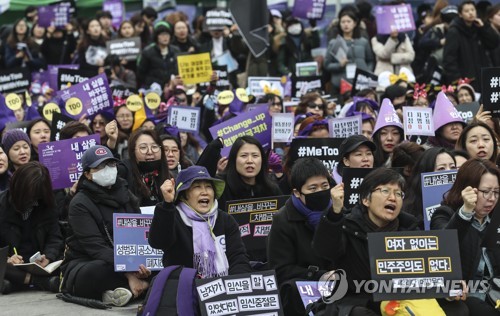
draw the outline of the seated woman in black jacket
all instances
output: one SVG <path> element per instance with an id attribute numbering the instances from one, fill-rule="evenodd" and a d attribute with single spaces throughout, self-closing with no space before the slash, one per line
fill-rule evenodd
<path id="1" fill-rule="evenodd" d="M 69 223 L 73 234 L 67 239 L 67 247 L 62 268 L 64 275 L 62 290 L 75 296 L 96 299 L 102 299 L 104 303 L 122 307 L 127 304 L 133 296 L 137 297 L 146 291 L 149 286 L 147 279 L 152 273 L 141 264 L 137 272 L 118 273 L 114 271 L 113 222 L 113 213 L 138 213 L 139 205 L 137 198 L 127 189 L 126 181 L 117 176 L 116 159 L 109 148 L 99 145 L 89 148 L 82 157 L 82 166 L 84 171 L 78 182 L 77 191 L 69 206 Z"/>
<path id="2" fill-rule="evenodd" d="M 43 267 L 61 258 L 64 244 L 58 224 L 58 215 L 56 211 L 50 176 L 46 167 L 37 162 L 28 162 L 17 169 L 10 181 L 9 189 L 0 194 L 0 247 L 9 246 L 10 257 L 8 257 L 5 279 L 2 292 L 5 294 L 11 290 L 29 289 L 29 284 L 40 290 L 58 292 L 59 276 L 48 277 L 34 276 L 12 265 L 29 262 L 30 257 L 39 251 L 42 257 L 36 262 Z M 2 290 L 2 284 L 0 284 L 0 290 Z"/>
<path id="3" fill-rule="evenodd" d="M 233 217 L 219 209 L 217 199 L 223 192 L 225 183 L 219 179 L 212 178 L 205 167 L 198 166 L 192 166 L 179 172 L 176 180 L 166 180 L 161 187 L 164 202 L 157 204 L 149 234 L 149 244 L 154 248 L 164 250 L 163 266 L 178 265 L 197 269 L 200 278 L 209 278 L 233 274 L 243 273 L 251 271 L 247 255 L 240 234 L 239 227 Z"/>

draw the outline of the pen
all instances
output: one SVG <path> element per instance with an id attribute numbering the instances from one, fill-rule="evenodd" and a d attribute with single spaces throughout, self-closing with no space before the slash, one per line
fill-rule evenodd
<path id="1" fill-rule="evenodd" d="M 15 247 L 13 247 L 13 252 L 14 250 L 15 255 L 18 255 L 17 251 Z"/>

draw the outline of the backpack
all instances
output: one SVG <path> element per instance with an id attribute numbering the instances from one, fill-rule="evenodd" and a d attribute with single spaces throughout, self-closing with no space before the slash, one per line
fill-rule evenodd
<path id="1" fill-rule="evenodd" d="M 171 315 L 186 316 L 199 315 L 198 308 L 198 300 L 196 292 L 195 281 L 197 273 L 196 269 L 182 267 L 178 265 L 166 267 L 157 275 L 153 279 L 150 286 L 143 304 L 139 305 L 137 316 L 154 316 Z"/>

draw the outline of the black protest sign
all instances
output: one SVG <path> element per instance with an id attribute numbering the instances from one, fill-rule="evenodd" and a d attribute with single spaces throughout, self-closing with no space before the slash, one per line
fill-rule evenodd
<path id="1" fill-rule="evenodd" d="M 323 84 L 322 86 L 321 76 L 298 77 L 294 75 L 292 77 L 292 96 L 299 98 L 303 95 L 312 90 L 319 90 L 323 91 L 324 89 Z"/>
<path id="2" fill-rule="evenodd" d="M 274 197 L 258 198 L 242 200 L 228 201 L 226 204 L 226 209 L 229 214 L 232 215 L 239 225 L 241 236 L 247 250 L 250 255 L 252 260 L 266 260 L 266 238 L 270 230 L 273 216 L 280 208 L 284 206 L 289 196 L 276 196 Z"/>
<path id="3" fill-rule="evenodd" d="M 359 189 L 364 178 L 367 174 L 373 170 L 373 168 L 344 168 L 342 175 L 342 181 L 344 184 L 344 207 L 351 208 L 358 204 L 360 196 Z"/>
<path id="4" fill-rule="evenodd" d="M 294 138 L 292 141 L 289 151 L 291 161 L 294 162 L 301 158 L 310 157 L 319 158 L 331 173 L 341 158 L 339 152 L 340 145 L 344 139 L 342 138 Z"/>
<path id="5" fill-rule="evenodd" d="M 25 68 L 13 68 L 15 69 L 1 70 L 0 73 L 0 93 L 4 94 L 11 92 L 22 92 L 26 90 L 30 87 L 31 81 L 31 73 Z"/>
<path id="6" fill-rule="evenodd" d="M 218 77 L 218 81 L 216 83 L 216 90 L 221 91 L 229 90 L 229 81 L 228 77 L 227 66 L 225 65 L 222 66 L 212 65 L 212 70 L 216 72 Z M 204 95 L 207 93 L 207 89 L 210 83 L 206 82 L 208 83 L 199 83 L 200 91 L 201 94 Z"/>
<path id="7" fill-rule="evenodd" d="M 57 112 L 53 112 L 52 115 L 51 130 L 51 134 L 50 141 L 59 141 L 60 139 L 60 132 L 63 127 L 69 122 L 74 121 L 74 120 L 62 114 Z"/>
<path id="8" fill-rule="evenodd" d="M 500 244 L 500 203 L 497 203 L 495 209 L 490 213 L 491 221 L 488 225 L 482 243 L 482 247 L 494 248 L 498 248 Z"/>
<path id="9" fill-rule="evenodd" d="M 218 9 L 214 9 L 206 12 L 205 16 L 204 27 L 204 31 L 222 30 L 225 27 L 229 27 L 233 25 L 233 21 L 230 13 L 226 11 Z"/>
<path id="10" fill-rule="evenodd" d="M 355 73 L 355 75 L 353 81 L 353 92 L 358 91 L 360 91 L 364 89 L 375 89 L 378 85 L 378 76 L 373 73 L 364 70 L 357 67 Z"/>
<path id="11" fill-rule="evenodd" d="M 126 87 L 122 85 L 117 85 L 115 86 L 110 86 L 110 88 L 112 92 L 112 97 L 114 98 L 127 99 L 129 96 L 138 94 L 138 90 L 134 88 Z"/>
<path id="12" fill-rule="evenodd" d="M 482 73 L 481 77 L 482 85 L 482 95 L 483 111 L 490 111 L 493 117 L 500 117 L 500 66 L 495 68 L 482 68 Z"/>
<path id="13" fill-rule="evenodd" d="M 455 106 L 461 117 L 466 123 L 470 123 L 473 120 L 479 109 L 480 105 L 478 102 L 473 102 L 469 103 L 463 103 Z"/>
<path id="14" fill-rule="evenodd" d="M 458 239 L 456 230 L 435 230 L 433 231 L 408 231 L 373 233 L 368 234 L 368 243 L 371 273 L 371 278 L 377 285 L 377 290 L 373 291 L 373 301 L 410 299 L 443 298 L 457 295 L 457 291 L 462 288 L 460 281 L 462 277 L 460 255 L 458 247 Z"/>
<path id="15" fill-rule="evenodd" d="M 138 37 L 134 37 L 130 38 L 127 38 L 111 40 L 106 42 L 106 47 L 108 55 L 112 54 L 124 59 L 129 60 L 135 60 L 139 55 L 141 51 L 141 39 Z"/>
<path id="16" fill-rule="evenodd" d="M 84 81 L 88 80 L 88 79 L 97 75 L 97 71 L 85 71 L 74 69 L 58 68 L 57 81 L 57 86 L 58 90 L 63 90 L 68 86 L 68 82 L 71 85 L 75 85 Z"/>
<path id="17" fill-rule="evenodd" d="M 269 35 L 268 28 L 269 20 L 267 2 L 266 0 L 231 0 L 230 5 L 230 11 L 243 39 L 254 56 L 259 57 L 266 52 L 269 46 Z"/>
<path id="18" fill-rule="evenodd" d="M 273 270 L 239 274 L 217 278 L 205 279 L 196 279 L 196 289 L 201 312 L 202 316 L 223 315 L 262 315 L 277 316 L 284 315 L 282 310 L 276 278 Z"/>

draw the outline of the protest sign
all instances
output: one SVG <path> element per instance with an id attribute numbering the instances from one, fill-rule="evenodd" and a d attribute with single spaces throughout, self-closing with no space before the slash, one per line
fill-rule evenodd
<path id="1" fill-rule="evenodd" d="M 224 146 L 221 151 L 221 155 L 227 157 L 232 146 L 238 137 L 247 135 L 256 137 L 265 149 L 270 148 L 272 119 L 268 111 L 268 106 L 262 106 L 261 108 L 248 112 L 242 113 L 233 118 L 209 128 L 209 130 L 213 138 L 222 137 L 224 141 Z"/>
<path id="2" fill-rule="evenodd" d="M 48 121 L 52 121 L 53 117 L 53 113 L 61 113 L 61 110 L 58 104 L 54 102 L 50 102 L 43 105 L 41 112 L 44 118 L 48 120 Z M 57 101 L 58 103 L 58 100 L 54 100 Z"/>
<path id="3" fill-rule="evenodd" d="M 57 112 L 52 113 L 51 130 L 51 135 L 50 140 L 52 141 L 56 141 L 60 140 L 60 132 L 63 127 L 69 122 L 74 121 L 74 120 L 68 117 Z"/>
<path id="4" fill-rule="evenodd" d="M 210 56 L 210 53 L 200 53 L 200 54 L 178 55 L 177 59 L 179 74 L 182 78 L 184 84 L 195 84 L 203 82 L 209 82 L 211 78 L 212 74 L 212 64 Z"/>
<path id="5" fill-rule="evenodd" d="M 247 273 L 208 279 L 196 279 L 196 288 L 202 316 L 243 315 L 253 315 L 276 316 L 284 315 L 281 307 L 278 287 L 274 270 L 263 271 Z"/>
<path id="6" fill-rule="evenodd" d="M 291 141 L 293 137 L 294 133 L 294 117 L 293 113 L 272 113 L 272 143 L 279 142 L 283 142 L 287 143 Z"/>
<path id="7" fill-rule="evenodd" d="M 375 6 L 375 16 L 377 24 L 377 34 L 389 34 L 394 31 L 401 32 L 411 31 L 416 29 L 411 6 L 410 4 L 402 4 L 398 5 L 393 5 Z"/>
<path id="8" fill-rule="evenodd" d="M 421 174 L 422 202 L 423 210 L 414 210 L 423 212 L 424 226 L 425 230 L 430 230 L 430 222 L 434 212 L 441 204 L 444 195 L 452 186 L 456 178 L 457 170 L 450 170 L 448 171 L 443 171 L 424 173 Z"/>
<path id="9" fill-rule="evenodd" d="M 455 106 L 455 107 L 459 113 L 460 117 L 468 124 L 469 123 L 473 120 L 479 109 L 480 105 L 478 102 L 473 102 L 469 103 L 463 103 Z"/>
<path id="10" fill-rule="evenodd" d="M 292 96 L 299 98 L 312 90 L 324 90 L 320 76 L 316 76 L 300 77 L 292 76 Z"/>
<path id="11" fill-rule="evenodd" d="M 280 208 L 284 206 L 290 196 L 275 196 L 273 197 L 257 198 L 231 201 L 227 201 L 225 208 L 228 214 L 232 215 L 238 224 L 243 242 L 247 251 L 251 256 L 253 260 L 262 259 L 264 262 L 266 258 L 266 238 L 270 230 L 273 216 Z"/>
<path id="12" fill-rule="evenodd" d="M 200 124 L 200 107 L 178 106 L 171 106 L 168 110 L 169 112 L 168 117 L 168 122 L 171 126 L 175 126 L 181 131 L 198 133 Z"/>
<path id="13" fill-rule="evenodd" d="M 47 68 L 50 89 L 51 88 L 55 90 L 59 87 L 58 82 L 58 69 L 64 68 L 65 69 L 79 69 L 79 65 L 75 64 L 71 64 L 67 65 L 48 65 Z"/>
<path id="14" fill-rule="evenodd" d="M 234 21 L 238 28 L 240 34 L 253 56 L 257 58 L 266 52 L 269 46 L 269 34 L 268 30 L 269 16 L 269 11 L 266 0 L 254 0 L 250 1 L 246 0 L 232 0 L 230 3 L 230 12 Z M 248 13 L 252 11 L 252 15 Z"/>
<path id="15" fill-rule="evenodd" d="M 230 13 L 226 11 L 219 9 L 214 9 L 206 12 L 205 17 L 205 28 L 207 31 L 216 30 L 222 30 L 225 26 L 229 27 L 233 25 L 233 21 Z"/>
<path id="16" fill-rule="evenodd" d="M 378 76 L 372 73 L 359 68 L 360 67 L 356 67 L 355 76 L 354 75 L 353 86 L 353 90 L 356 91 L 360 91 L 364 89 L 376 89 L 378 85 Z"/>
<path id="17" fill-rule="evenodd" d="M 344 139 L 342 138 L 294 138 L 292 141 L 289 151 L 289 156 L 292 162 L 294 162 L 300 158 L 311 157 L 315 157 L 322 161 L 326 168 L 331 172 L 341 159 L 339 151 L 340 145 Z"/>
<path id="18" fill-rule="evenodd" d="M 87 80 L 92 77 L 97 75 L 96 71 L 81 70 L 75 69 L 60 68 L 56 71 L 58 72 L 57 77 L 57 90 L 63 90 L 69 87 L 77 84 Z"/>
<path id="19" fill-rule="evenodd" d="M 14 113 L 11 109 L 7 107 L 5 100 L 5 98 L 1 93 L 0 95 L 0 129 L 4 127 L 9 122 L 16 122 L 16 118 Z"/>
<path id="20" fill-rule="evenodd" d="M 327 296 L 331 295 L 331 290 L 329 290 L 326 282 L 316 281 L 296 281 L 297 288 L 299 292 L 300 297 L 305 308 L 310 304 L 315 302 L 323 297 L 327 297 Z"/>
<path id="21" fill-rule="evenodd" d="M 164 254 L 162 250 L 152 248 L 149 244 L 148 240 L 149 232 L 153 217 L 154 215 L 125 213 L 113 213 L 113 220 L 114 262 L 114 270 L 117 272 L 124 272 L 131 271 L 136 272 L 141 264 L 152 271 L 160 271 L 163 267 L 162 258 Z"/>
<path id="22" fill-rule="evenodd" d="M 500 66 L 495 68 L 482 68 L 481 78 L 482 82 L 482 91 L 483 111 L 490 111 L 493 117 L 500 117 Z"/>
<path id="23" fill-rule="evenodd" d="M 365 176 L 373 170 L 373 168 L 348 168 L 343 168 L 342 175 L 342 181 L 344 184 L 344 206 L 348 209 L 353 207 L 359 203 L 360 195 L 359 189 L 363 181 Z"/>
<path id="24" fill-rule="evenodd" d="M 462 278 L 460 255 L 458 247 L 449 245 L 458 245 L 458 239 L 456 230 L 435 230 L 433 231 L 409 231 L 368 233 L 368 243 L 371 273 L 371 279 L 379 284 L 379 291 L 373 291 L 373 301 L 410 299 L 457 297 L 456 291 L 462 288 L 461 282 Z M 445 284 L 451 281 L 451 285 Z"/>
<path id="25" fill-rule="evenodd" d="M 317 62 L 313 61 L 315 62 L 306 62 L 296 63 L 296 70 L 295 75 L 298 77 L 319 76 L 318 70 L 318 66 Z"/>
<path id="26" fill-rule="evenodd" d="M 362 119 L 361 115 L 350 116 L 352 117 L 328 119 L 329 129 L 329 133 L 330 137 L 335 138 L 346 138 L 352 135 L 361 135 L 362 125 Z"/>
<path id="27" fill-rule="evenodd" d="M 279 95 L 283 96 L 283 92 L 282 79 L 279 77 L 248 77 L 248 85 L 249 94 L 256 97 L 263 96 L 267 93 L 263 90 L 266 85 L 270 91 L 277 90 Z"/>
<path id="28" fill-rule="evenodd" d="M 114 98 L 126 99 L 130 96 L 138 93 L 137 89 L 123 86 L 124 85 L 112 85 L 114 86 L 110 86 L 111 91 L 113 100 L 114 100 Z"/>
<path id="29" fill-rule="evenodd" d="M 78 119 L 84 114 L 91 116 L 105 109 L 112 108 L 113 102 L 110 89 L 108 83 L 107 78 L 105 74 L 101 74 L 76 85 L 72 86 L 67 89 L 58 92 L 57 96 L 60 97 L 63 105 L 62 108 L 63 114 L 74 119 Z"/>
<path id="30" fill-rule="evenodd" d="M 100 143 L 100 136 L 96 134 L 88 136 L 39 144 L 38 149 L 40 162 L 48 168 L 51 178 L 52 185 L 54 190 L 68 188 L 78 181 L 83 171 L 81 160 L 84 152 L 89 148 Z"/>
<path id="31" fill-rule="evenodd" d="M 294 114 L 297 107 L 299 103 L 298 101 L 285 101 L 287 102 L 283 102 L 283 107 L 284 113 L 292 113 Z"/>
<path id="32" fill-rule="evenodd" d="M 34 95 L 44 94 L 47 93 L 50 87 L 50 80 L 49 71 L 47 70 L 42 70 L 44 71 L 32 72 L 31 75 L 31 84 L 29 90 L 30 93 Z"/>
<path id="33" fill-rule="evenodd" d="M 124 38 L 112 40 L 106 42 L 106 47 L 108 55 L 112 54 L 129 61 L 135 60 L 140 54 L 141 50 L 141 41 L 140 37 L 133 37 L 131 38 Z"/>
<path id="34" fill-rule="evenodd" d="M 432 108 L 416 107 L 403 106 L 403 118 L 404 130 L 405 136 L 413 135 L 430 136 L 435 136 L 434 122 L 432 118 Z"/>
<path id="35" fill-rule="evenodd" d="M 292 13 L 292 16 L 300 18 L 321 20 L 325 12 L 326 0 L 295 0 Z"/>
<path id="36" fill-rule="evenodd" d="M 216 83 L 216 90 L 219 91 L 229 90 L 229 82 L 228 75 L 227 66 L 222 66 L 212 65 L 212 70 L 216 72 L 218 77 L 218 79 Z M 207 92 L 207 87 L 208 87 L 210 83 L 209 82 L 199 83 L 199 86 L 201 95 L 205 95 Z"/>
<path id="37" fill-rule="evenodd" d="M 103 3 L 103 11 L 108 11 L 111 13 L 112 17 L 112 26 L 116 29 L 118 30 L 123 20 L 125 13 L 125 8 L 123 3 L 122 0 L 105 0 Z"/>
<path id="38" fill-rule="evenodd" d="M 0 93 L 3 94 L 11 92 L 21 92 L 28 89 L 30 87 L 31 79 L 31 74 L 27 68 L 11 68 L 13 69 L 0 70 Z"/>
<path id="39" fill-rule="evenodd" d="M 38 7 L 38 22 L 37 22 L 40 27 L 48 27 L 52 26 L 59 27 L 65 27 L 69 22 L 71 5 L 67 2 L 63 2 L 54 5 L 42 6 Z"/>

